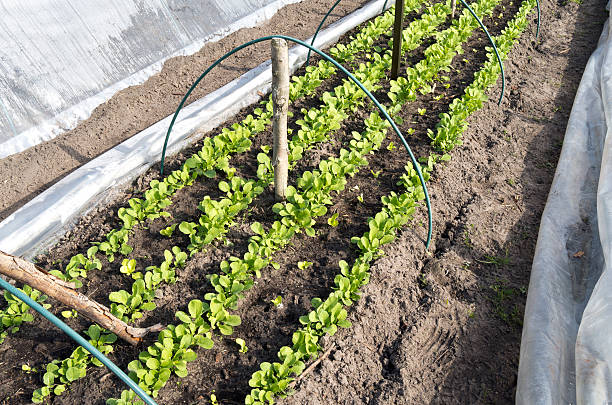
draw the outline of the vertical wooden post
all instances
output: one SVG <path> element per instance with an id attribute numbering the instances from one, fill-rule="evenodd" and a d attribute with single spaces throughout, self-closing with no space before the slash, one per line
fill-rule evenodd
<path id="1" fill-rule="evenodd" d="M 392 66 L 391 73 L 391 79 L 397 79 L 400 65 L 401 50 L 402 42 L 402 30 L 404 11 L 404 0 L 396 0 L 395 5 L 395 14 L 393 34 Z"/>
<path id="2" fill-rule="evenodd" d="M 280 201 L 285 200 L 288 177 L 288 151 L 287 128 L 287 119 L 289 95 L 289 77 L 288 54 L 288 47 L 286 41 L 280 38 L 275 38 L 271 40 L 272 68 L 272 90 L 273 112 L 273 134 L 274 140 L 272 164 L 274 168 L 274 178 L 275 200 Z"/>

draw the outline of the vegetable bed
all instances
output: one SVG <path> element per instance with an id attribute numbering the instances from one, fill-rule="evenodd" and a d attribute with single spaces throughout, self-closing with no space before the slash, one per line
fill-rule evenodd
<path id="1" fill-rule="evenodd" d="M 36 263 L 66 280 L 82 282 L 81 292 L 110 307 L 115 315 L 134 325 L 148 326 L 159 322 L 169 326 L 157 336 L 149 336 L 134 349 L 63 308 L 52 306 L 75 330 L 85 330 L 93 342 L 162 403 L 269 403 L 294 392 L 299 377 L 320 356 L 326 358 L 337 344 L 337 333 L 350 334 L 354 323 L 365 334 L 358 315 L 369 307 L 360 299 L 373 271 L 388 259 L 384 251 L 404 246 L 403 254 L 417 257 L 420 264 L 412 269 L 414 288 L 426 295 L 432 284 L 424 268 L 428 255 L 423 249 L 427 231 L 422 188 L 401 144 L 362 92 L 326 62 L 313 58 L 310 66 L 297 72 L 290 91 L 290 166 L 288 202 L 276 203 L 272 189 L 270 101 L 244 111 L 228 126 L 166 162 L 167 177 L 160 177 L 156 166 L 144 175 L 115 204 L 87 217 Z M 485 35 L 469 12 L 461 8 L 452 21 L 450 2 L 406 1 L 401 78 L 389 81 L 392 10 L 357 28 L 327 52 L 355 74 L 387 109 L 406 136 L 429 182 L 437 182 L 440 171 L 456 163 L 452 153 L 461 143 L 470 116 L 483 106 L 498 78 L 500 70 Z M 2 346 L 21 347 L 29 353 L 24 371 L 5 383 L 4 391 L 16 393 L 12 403 L 51 401 L 57 403 L 138 403 L 136 398 L 84 351 L 40 323 L 9 296 L 3 310 Z M 535 16 L 535 1 L 481 0 L 470 4 L 488 28 L 503 59 Z M 507 325 L 520 324 L 521 309 L 499 298 L 497 314 Z M 434 210 L 434 238 L 449 239 L 449 219 Z M 480 266 L 503 267 L 504 256 L 479 256 Z M 493 289 L 493 297 L 525 294 L 502 283 Z M 386 305 L 426 305 L 427 300 L 413 297 Z M 470 246 L 470 227 L 462 232 L 464 244 Z M 445 198 L 432 193 L 433 202 Z M 445 253 L 436 247 L 434 255 Z"/>

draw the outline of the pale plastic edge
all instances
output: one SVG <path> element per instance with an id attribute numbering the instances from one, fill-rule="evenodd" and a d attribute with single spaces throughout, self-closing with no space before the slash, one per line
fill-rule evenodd
<path id="1" fill-rule="evenodd" d="M 114 194 L 125 188 L 135 178 L 160 159 L 162 146 L 171 118 L 168 116 L 76 170 L 33 199 L 0 223 L 0 251 L 31 258 L 42 252 L 57 241 L 59 237 L 71 229 L 78 218 L 98 205 L 110 201 Z M 174 154 L 195 141 L 205 133 L 215 128 L 236 114 L 239 110 L 260 100 L 260 95 L 270 91 L 271 82 L 270 61 L 268 60 L 221 88 L 183 109 L 179 115 L 168 144 L 168 155 Z M 322 30 L 317 37 L 314 46 L 324 48 L 336 42 L 338 38 L 356 26 L 381 13 L 384 0 L 375 0 Z M 289 58 L 290 68 L 292 73 L 304 63 L 308 50 L 300 45 L 291 48 Z M 310 43 L 311 38 L 305 41 Z"/>
<path id="2" fill-rule="evenodd" d="M 576 95 L 567 128 L 559 161 L 541 222 L 532 269 L 525 312 L 520 353 L 517 387 L 516 404 L 592 404 L 602 405 L 612 402 L 612 195 L 612 119 L 612 37 L 608 18 L 596 50 L 589 60 Z"/>
<path id="3" fill-rule="evenodd" d="M 236 31 L 242 28 L 248 28 L 256 26 L 268 20 L 281 8 L 287 5 L 296 3 L 302 0 L 277 0 L 232 23 L 223 29 L 215 32 L 177 51 L 118 82 L 91 96 L 51 118 L 29 129 L 22 132 L 0 144 L 0 159 L 19 153 L 44 141 L 48 141 L 65 132 L 76 127 L 78 123 L 89 117 L 95 108 L 108 100 L 116 93 L 130 86 L 141 84 L 153 75 L 161 70 L 163 65 L 168 59 L 179 56 L 191 55 L 201 49 L 206 43 L 218 41 Z"/>

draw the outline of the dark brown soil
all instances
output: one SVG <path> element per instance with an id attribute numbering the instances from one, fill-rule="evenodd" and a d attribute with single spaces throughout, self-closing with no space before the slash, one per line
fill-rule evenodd
<path id="1" fill-rule="evenodd" d="M 523 309 L 540 218 L 554 172 L 571 106 L 585 63 L 595 47 L 606 17 L 603 0 L 585 0 L 582 4 L 549 2 L 543 3 L 540 39 L 535 41 L 535 18 L 506 61 L 507 93 L 501 106 L 496 105 L 501 85 L 489 92 L 492 101 L 472 117 L 462 145 L 452 152 L 452 161 L 438 167 L 429 182 L 434 218 L 434 239 L 428 254 L 424 249 L 426 215 L 423 209 L 371 269 L 373 275 L 360 300 L 349 312 L 352 327 L 324 340 L 325 358 L 298 382 L 295 395 L 281 402 L 295 404 L 356 404 L 485 403 L 509 404 L 514 402 Z M 379 152 L 367 158 L 371 164 L 351 179 L 326 216 L 317 221 L 317 238 L 298 235 L 287 249 L 274 256 L 282 268 L 277 271 L 266 269 L 236 311 L 243 321 L 231 339 L 217 339 L 213 350 L 198 350 L 198 360 L 189 364 L 189 376 L 180 380 L 174 377 L 160 394 L 159 404 L 206 404 L 213 389 L 223 404 L 241 403 L 248 390 L 248 379 L 261 361 L 274 361 L 279 347 L 290 343 L 291 334 L 299 325 L 297 318 L 308 311 L 311 297 L 328 295 L 339 260 L 353 260 L 356 253 L 348 239 L 367 230 L 365 219 L 380 210 L 380 196 L 399 188 L 396 184 L 407 158 L 401 149 L 388 150 L 389 137 Z M 271 224 L 272 191 L 268 189 L 259 197 L 248 214 L 241 216 L 227 237 L 228 245 L 219 244 L 193 257 L 175 285 L 164 287 L 156 310 L 140 321 L 142 325 L 173 322 L 174 312 L 211 289 L 204 275 L 218 272 L 220 260 L 244 253 L 252 221 Z M 41 373 L 24 374 L 20 367 L 24 362 L 40 370 L 49 359 L 66 357 L 75 347 L 67 338 L 37 319 L 0 345 L 0 399 L 7 404 L 28 403 L 33 390 L 41 385 Z M 421 98 L 405 108 L 403 130 L 412 127 L 416 130 L 409 140 L 418 156 L 427 156 L 429 150 L 425 129 L 432 128 L 452 98 L 460 94 L 483 59 L 484 36 L 477 33 L 454 63 L 452 86 Z M 111 207 L 88 216 L 48 255 L 38 259 L 46 267 L 65 265 L 65 259 L 118 225 L 112 213 L 130 197 L 128 193 Z M 103 368 L 93 368 L 85 379 L 72 385 L 70 391 L 52 401 L 58 404 L 103 404 L 105 398 L 119 395 L 124 386 Z M 166 224 L 161 220 L 136 230 L 130 241 L 141 266 L 158 263 L 164 248 L 172 244 L 157 232 Z M 129 280 L 118 275 L 118 263 L 104 263 L 104 271 L 92 272 L 82 291 L 105 304 L 109 292 L 130 286 Z M 195 217 L 197 202 L 205 195 L 217 196 L 216 181 L 201 182 L 180 192 L 171 208 L 174 221 Z M 345 121 L 332 144 L 307 153 L 296 171 L 308 170 L 347 143 L 350 132 L 362 130 L 363 111 Z M 124 368 L 142 349 L 119 344 L 111 358 Z M 230 161 L 247 177 L 252 176 L 252 155 L 248 152 Z M 131 192 L 135 195 L 156 175 L 154 169 L 135 182 Z M 249 353 L 238 353 L 234 337 L 246 339 Z M 336 229 L 327 226 L 327 217 L 338 212 L 340 224 Z M 422 47 L 406 57 L 407 65 L 416 62 L 422 56 Z M 505 16 L 498 19 L 500 8 L 494 15 L 500 23 L 513 15 L 507 0 Z M 269 301 L 280 294 L 284 305 L 278 309 Z M 297 261 L 313 261 L 311 268 L 298 270 Z M 183 247 L 189 242 L 177 237 L 170 241 Z M 318 105 L 315 98 L 300 105 L 306 108 Z M 265 132 L 253 146 L 269 142 Z M 72 321 L 73 327 L 84 328 L 86 322 Z M 324 88 L 335 85 L 337 79 L 329 79 Z M 170 165 L 179 165 L 180 155 Z M 421 117 L 418 108 L 428 109 Z M 438 103 L 432 97 L 443 95 Z"/>

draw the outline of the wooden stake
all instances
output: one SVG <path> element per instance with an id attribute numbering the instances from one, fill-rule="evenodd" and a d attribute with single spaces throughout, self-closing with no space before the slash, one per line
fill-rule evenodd
<path id="1" fill-rule="evenodd" d="M 0 251 L 0 274 L 4 275 L 20 282 L 25 283 L 75 310 L 92 321 L 133 345 L 139 343 L 148 332 L 156 332 L 162 330 L 163 326 L 159 324 L 146 328 L 133 328 L 114 316 L 109 309 L 95 301 L 91 300 L 86 296 L 74 290 L 75 286 L 56 277 L 36 265 L 18 257 Z"/>
<path id="2" fill-rule="evenodd" d="M 452 0 L 451 3 L 452 4 L 451 19 L 454 19 L 454 17 L 456 9 L 456 0 Z"/>
<path id="3" fill-rule="evenodd" d="M 393 34 L 392 66 L 391 73 L 391 79 L 397 79 L 400 65 L 401 50 L 402 44 L 402 30 L 404 11 L 404 0 L 396 0 L 395 7 L 395 14 Z"/>
<path id="4" fill-rule="evenodd" d="M 274 178 L 275 200 L 280 201 L 285 200 L 288 177 L 288 151 L 287 128 L 287 118 L 289 95 L 289 78 L 288 55 L 288 47 L 286 41 L 280 38 L 275 38 L 271 40 L 272 68 L 272 90 L 273 112 L 273 134 L 274 140 L 272 164 L 274 168 Z"/>

